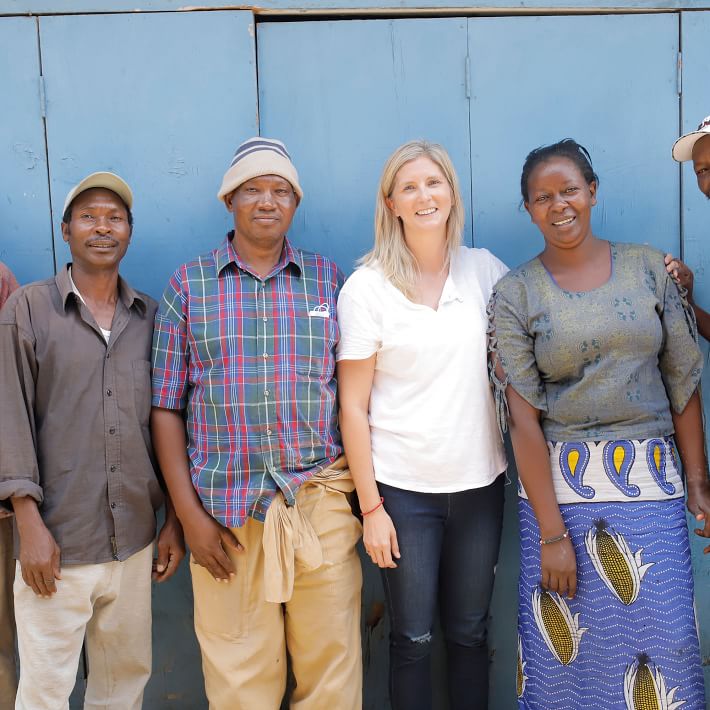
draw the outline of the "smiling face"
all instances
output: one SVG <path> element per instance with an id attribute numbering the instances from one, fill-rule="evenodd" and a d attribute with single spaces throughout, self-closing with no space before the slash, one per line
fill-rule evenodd
<path id="1" fill-rule="evenodd" d="M 104 188 L 92 188 L 79 194 L 72 203 L 70 210 L 71 215 L 68 223 L 62 222 L 61 228 L 64 241 L 69 245 L 73 263 L 87 272 L 110 269 L 117 269 L 119 263 L 125 254 L 131 237 L 131 227 L 128 220 L 128 212 L 125 204 L 117 194 Z"/>
<path id="2" fill-rule="evenodd" d="M 282 240 L 290 227 L 297 205 L 296 195 L 290 183 L 285 179 L 276 175 L 266 175 L 253 178 L 240 185 L 226 200 L 227 208 L 234 215 L 235 241 L 247 247 L 272 248 Z"/>
<path id="3" fill-rule="evenodd" d="M 405 234 L 428 231 L 439 231 L 445 236 L 447 222 L 452 206 L 452 190 L 440 167 L 428 157 L 423 156 L 405 163 L 397 172 L 391 194 L 386 201 L 390 210 L 401 219 Z"/>
<path id="4" fill-rule="evenodd" d="M 705 196 L 710 200 L 710 134 L 699 139 L 693 147 L 692 155 L 694 171 L 696 175 L 698 187 Z"/>
<path id="5" fill-rule="evenodd" d="M 528 199 L 524 204 L 533 222 L 542 232 L 547 246 L 562 249 L 571 249 L 577 247 L 588 237 L 592 236 L 591 225 L 591 209 L 596 203 L 596 185 L 594 181 L 588 184 L 577 165 L 569 158 L 556 157 L 540 163 L 532 170 L 528 179 Z"/>

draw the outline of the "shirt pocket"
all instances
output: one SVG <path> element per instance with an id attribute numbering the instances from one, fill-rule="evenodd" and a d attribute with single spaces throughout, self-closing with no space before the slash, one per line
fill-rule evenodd
<path id="1" fill-rule="evenodd" d="M 295 355 L 295 369 L 298 374 L 308 376 L 313 379 L 330 380 L 334 373 L 334 351 L 338 338 L 338 327 L 335 318 L 312 315 L 298 319 L 296 323 L 296 330 L 295 335 L 296 341 L 294 349 Z"/>
<path id="2" fill-rule="evenodd" d="M 149 419 L 151 407 L 151 363 L 147 360 L 135 360 L 132 362 L 133 378 L 134 400 L 135 409 L 139 425 L 146 428 L 149 424 Z"/>

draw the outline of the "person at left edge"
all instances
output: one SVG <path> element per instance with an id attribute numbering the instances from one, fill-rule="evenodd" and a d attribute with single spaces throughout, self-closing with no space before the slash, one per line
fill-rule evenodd
<path id="1" fill-rule="evenodd" d="M 361 566 L 354 547 L 362 531 L 345 495 L 354 488 L 342 451 L 336 412 L 335 349 L 337 342 L 336 299 L 344 278 L 333 261 L 296 248 L 286 235 L 303 194 L 294 165 L 281 141 L 253 137 L 239 146 L 217 195 L 234 217 L 234 229 L 218 247 L 178 268 L 167 286 L 157 313 L 153 353 L 153 428 L 156 450 L 192 555 L 191 568 L 195 606 L 195 629 L 201 648 L 207 696 L 212 710 L 278 710 L 286 688 L 286 653 L 296 680 L 290 706 L 299 710 L 360 710 L 362 681 L 360 627 Z"/>
<path id="2" fill-rule="evenodd" d="M 710 201 L 710 116 L 706 116 L 700 123 L 696 130 L 685 134 L 676 140 L 672 148 L 672 158 L 678 162 L 685 162 L 692 161 L 692 167 L 696 177 L 698 190 Z M 687 291 L 687 298 L 695 314 L 698 331 L 706 340 L 710 340 L 710 313 L 701 307 L 694 298 L 694 273 L 681 259 L 669 253 L 665 257 L 666 269 L 678 284 Z"/>
<path id="3" fill-rule="evenodd" d="M 0 506 L 0 619 L 4 620 L 0 625 L 0 710 L 10 710 L 14 709 L 17 684 L 15 650 L 15 628 L 13 594 L 13 584 L 15 569 L 12 538 L 13 529 L 12 514 Z M 0 310 L 10 294 L 20 286 L 13 274 L 7 266 L 0 261 Z"/>
<path id="4" fill-rule="evenodd" d="M 66 710 L 75 681 L 82 643 L 85 636 L 89 670 L 84 709 L 105 708 L 138 709 L 151 671 L 151 583 L 152 545 L 156 528 L 155 512 L 163 501 L 149 435 L 151 339 L 156 302 L 134 289 L 118 274 L 132 235 L 132 194 L 128 185 L 116 175 L 106 172 L 89 175 L 67 194 L 61 232 L 70 249 L 73 262 L 60 269 L 56 277 L 21 287 L 10 297 L 0 315 L 0 499 L 15 509 L 17 569 L 14 590 L 20 664 L 16 710 Z M 173 574 L 184 553 L 181 528 L 168 501 L 165 523 L 158 538 L 159 556 L 152 576 L 160 582 Z"/>

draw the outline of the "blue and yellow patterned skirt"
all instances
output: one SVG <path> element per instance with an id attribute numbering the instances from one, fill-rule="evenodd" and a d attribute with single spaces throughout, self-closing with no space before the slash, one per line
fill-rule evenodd
<path id="1" fill-rule="evenodd" d="M 520 709 L 537 710 L 705 710 L 704 686 L 694 608 L 694 599 L 687 525 L 683 497 L 657 501 L 576 503 L 559 506 L 577 554 L 578 593 L 573 601 L 540 589 L 540 533 L 532 508 L 526 499 L 519 498 L 521 553 L 517 690 Z"/>

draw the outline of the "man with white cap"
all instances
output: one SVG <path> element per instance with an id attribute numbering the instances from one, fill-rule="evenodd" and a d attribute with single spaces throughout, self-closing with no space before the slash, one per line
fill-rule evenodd
<path id="1" fill-rule="evenodd" d="M 673 146 L 672 155 L 676 161 L 681 162 L 692 160 L 698 188 L 710 200 L 710 116 L 706 116 L 695 131 L 689 132 L 678 139 Z M 687 289 L 689 301 L 695 312 L 699 334 L 710 340 L 710 314 L 701 308 L 693 299 L 693 288 L 694 276 L 692 270 L 681 260 L 668 254 L 666 258 L 667 269 L 680 284 Z"/>
<path id="2" fill-rule="evenodd" d="M 133 196 L 128 185 L 113 173 L 95 173 L 82 180 L 67 196 L 61 228 L 73 260 L 54 277 L 22 287 L 10 296 L 0 316 L 0 501 L 11 504 L 15 512 L 17 569 L 14 591 L 21 673 L 15 706 L 19 710 L 56 710 L 67 707 L 74 684 L 82 645 L 85 636 L 89 671 L 84 708 L 140 709 L 144 687 L 151 673 L 151 588 L 152 544 L 155 534 L 155 511 L 163 502 L 149 436 L 151 339 L 156 302 L 133 289 L 119 275 L 119 266 L 131 240 Z M 185 551 L 180 527 L 170 506 L 159 539 L 159 557 L 152 576 L 161 582 L 173 573 Z"/>
<path id="3" fill-rule="evenodd" d="M 239 145 L 217 196 L 233 215 L 234 228 L 219 247 L 178 268 L 165 290 L 156 318 L 153 354 L 153 432 L 156 451 L 191 553 L 196 633 L 201 647 L 207 696 L 212 710 L 278 710 L 286 688 L 287 654 L 295 680 L 290 707 L 302 710 L 360 710 L 362 704 L 360 630 L 361 565 L 354 549 L 362 527 L 351 511 L 346 494 L 354 489 L 342 452 L 336 409 L 335 348 L 337 342 L 336 299 L 344 278 L 332 261 L 297 248 L 285 237 L 303 194 L 296 170 L 284 145 L 275 139 L 253 138 Z"/>

